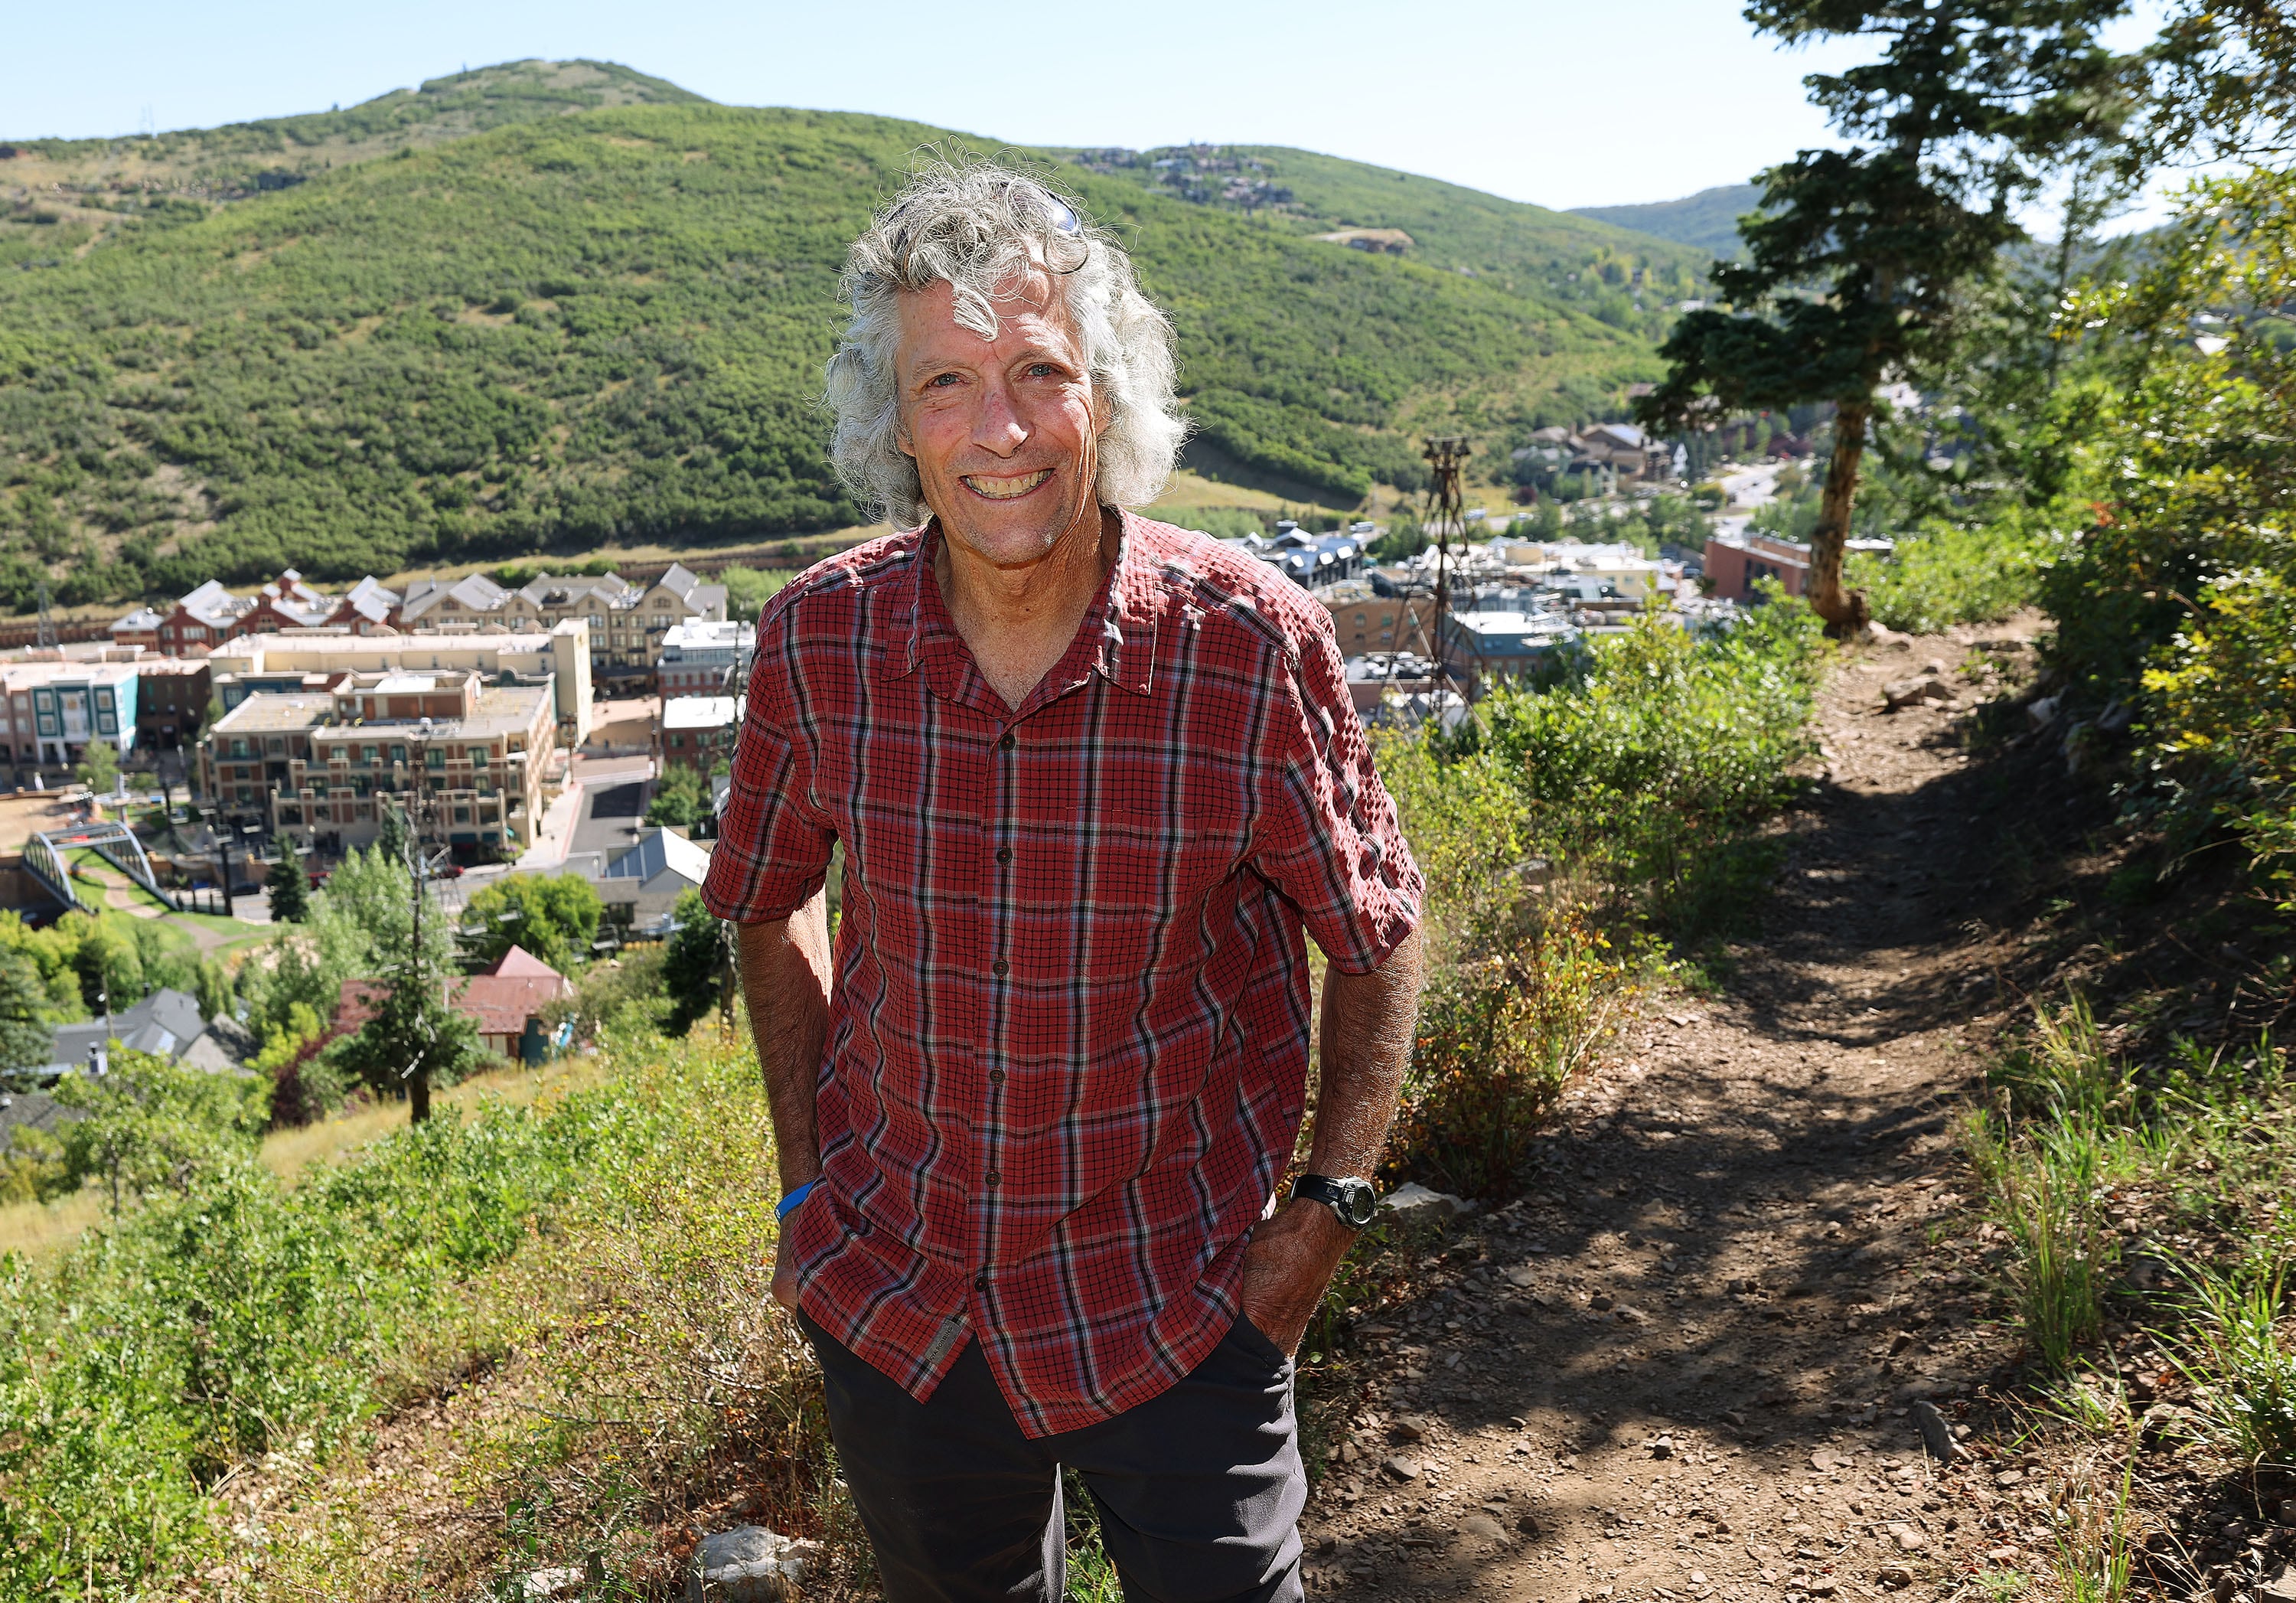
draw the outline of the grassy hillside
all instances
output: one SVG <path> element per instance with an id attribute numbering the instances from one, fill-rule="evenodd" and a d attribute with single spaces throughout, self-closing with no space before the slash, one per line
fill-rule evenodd
<path id="1" fill-rule="evenodd" d="M 1757 185 L 1747 184 L 1713 187 L 1677 201 L 1625 206 L 1576 209 L 1574 215 L 1688 246 L 1705 255 L 1731 259 L 1740 255 L 1742 247 L 1736 230 L 1736 218 L 1759 208 L 1760 193 Z"/>
<path id="2" fill-rule="evenodd" d="M 1570 213 L 1559 212 L 1420 176 L 1283 146 L 1199 146 L 1146 151 L 1084 150 L 1060 153 L 1091 169 L 1207 209 L 1248 217 L 1275 229 L 1308 236 L 1353 229 L 1401 229 L 1412 237 L 1406 259 L 1481 278 L 1511 294 L 1587 313 L 1611 325 L 1653 339 L 1662 336 L 1674 300 L 1696 293 L 1708 256 Z"/>
<path id="3" fill-rule="evenodd" d="M 701 96 L 619 65 L 579 60 L 560 62 L 532 60 L 492 66 L 427 81 L 414 90 L 398 89 L 349 108 L 193 130 L 107 139 L 16 141 L 0 181 L 37 190 L 60 183 L 73 190 L 189 193 L 209 200 L 234 199 L 285 187 L 340 166 L 463 137 L 500 126 L 577 111 L 631 103 L 703 103 Z"/>
<path id="4" fill-rule="evenodd" d="M 579 108 L 581 97 L 667 99 L 683 93 L 616 69 L 526 63 L 337 112 L 176 139 L 174 159 L 217 175 L 232 151 L 272 160 L 296 135 L 393 153 L 320 166 L 302 182 L 223 201 L 89 175 L 65 211 L 25 190 L 0 229 L 0 601 L 22 607 L 45 575 L 66 603 L 175 592 L 213 573 L 241 582 L 289 563 L 331 580 L 427 563 L 579 552 L 608 541 L 693 544 L 833 528 L 857 516 L 827 471 L 816 393 L 833 332 L 832 283 L 843 244 L 926 144 L 959 137 L 895 119 L 718 106 L 693 99 Z M 1394 214 L 1427 234 L 1429 260 L 1372 255 L 1308 238 L 1306 226 L 1193 203 L 1124 177 L 1063 167 L 1058 174 L 1127 239 L 1183 332 L 1184 383 L 1201 426 L 1204 465 L 1351 505 L 1376 481 L 1411 487 L 1423 470 L 1408 430 L 1439 422 L 1501 435 L 1612 406 L 1627 382 L 1657 376 L 1647 329 L 1602 320 L 1617 308 L 1545 291 L 1532 275 L 1568 263 L 1570 239 L 1622 275 L 1608 230 L 1547 215 L 1549 234 L 1508 243 L 1509 204 L 1485 197 Z M 1350 164 L 1297 157 L 1340 191 Z M 1650 251 L 1650 270 L 1679 271 L 1682 258 Z M 0 194 L 29 157 L 0 163 Z"/>

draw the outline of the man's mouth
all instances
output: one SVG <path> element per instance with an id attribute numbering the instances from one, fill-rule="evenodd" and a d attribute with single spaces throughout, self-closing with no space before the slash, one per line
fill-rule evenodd
<path id="1" fill-rule="evenodd" d="M 1053 470 L 1048 468 L 1014 476 L 1000 477 L 980 474 L 961 475 L 962 481 L 977 495 L 990 500 L 1011 500 L 1027 495 L 1049 479 Z"/>

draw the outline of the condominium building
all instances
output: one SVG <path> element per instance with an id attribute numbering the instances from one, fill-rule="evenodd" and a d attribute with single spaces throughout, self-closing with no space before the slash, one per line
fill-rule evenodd
<path id="1" fill-rule="evenodd" d="M 477 574 L 459 580 L 418 580 L 409 586 L 399 611 L 399 628 L 414 632 L 469 630 L 496 627 L 529 630 L 579 620 L 590 628 L 590 664 L 596 678 L 622 679 L 651 676 L 668 630 L 683 622 L 723 621 L 727 593 L 723 586 L 705 584 L 681 564 L 675 564 L 650 585 L 635 582 L 611 572 L 601 576 L 538 576 L 515 591 Z"/>
<path id="2" fill-rule="evenodd" d="M 557 746 L 553 685 L 496 682 L 468 668 L 347 672 L 328 695 L 256 694 L 218 719 L 200 744 L 206 791 L 229 817 L 253 821 L 332 856 L 373 843 L 386 803 L 401 808 L 426 843 L 454 848 L 458 857 L 480 859 L 522 850 L 543 810 L 543 781 Z"/>
<path id="3" fill-rule="evenodd" d="M 134 654 L 104 652 L 128 659 L 117 661 L 60 660 L 0 662 L 0 760 L 20 766 L 61 767 L 78 762 L 91 741 L 104 740 L 124 753 L 136 745 L 140 680 Z"/>
<path id="4" fill-rule="evenodd" d="M 217 649 L 209 659 L 218 697 L 229 707 L 244 694 L 240 687 L 266 681 L 275 690 L 300 690 L 301 686 L 279 684 L 276 676 L 326 675 L 370 674 L 390 670 L 471 670 L 493 678 L 510 674 L 530 683 L 551 677 L 560 746 L 577 747 L 589 736 L 593 704 L 589 625 L 579 618 L 554 626 L 516 631 L 359 636 L 340 628 L 249 637 Z"/>
<path id="5" fill-rule="evenodd" d="M 719 695 L 732 692 L 754 645 L 755 624 L 734 621 L 685 622 L 673 626 L 662 638 L 657 666 L 657 688 L 662 696 Z"/>

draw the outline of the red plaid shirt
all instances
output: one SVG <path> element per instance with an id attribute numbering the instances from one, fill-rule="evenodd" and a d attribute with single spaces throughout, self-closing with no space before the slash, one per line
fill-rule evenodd
<path id="1" fill-rule="evenodd" d="M 747 923 L 785 917 L 822 885 L 835 841 L 846 846 L 832 1015 L 816 1105 L 824 1175 L 785 1230 L 808 1316 L 922 1401 L 973 1335 L 1026 1432 L 1039 1435 L 1095 1424 L 1158 1394 L 1210 1354 L 1236 1317 L 1242 1248 L 1292 1153 L 1303 1110 L 1311 1005 L 1302 927 L 1343 972 L 1374 969 L 1415 925 L 1422 884 L 1367 752 L 1326 611 L 1275 570 L 1189 532 L 1126 514 L 1121 555 L 1065 654 L 1016 712 L 988 685 L 953 624 L 931 571 L 932 529 L 874 540 L 815 568 L 776 596 L 761 620 L 728 811 L 702 894 L 718 916 Z"/>

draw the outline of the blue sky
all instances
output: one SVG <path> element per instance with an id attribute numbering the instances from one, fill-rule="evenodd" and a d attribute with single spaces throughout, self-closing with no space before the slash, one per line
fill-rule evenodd
<path id="1" fill-rule="evenodd" d="M 727 103 L 795 105 L 888 113 L 1020 143 L 1151 146 L 1195 140 L 1294 144 L 1444 178 L 1556 208 L 1663 200 L 1746 177 L 1826 136 L 1799 85 L 1802 73 L 1853 59 L 1846 50 L 1781 52 L 1752 34 L 1731 0 L 1644 0 L 1630 7 L 1572 0 L 1455 0 L 1446 4 L 1168 0 L 1133 7 L 1025 0 L 972 5 L 891 0 L 868 4 L 688 3 L 664 7 L 576 0 L 312 5 L 306 0 L 212 0 L 195 5 L 125 0 L 92 12 L 53 5 L 21 8 L 8 28 L 15 67 L 0 90 L 0 136 L 92 136 L 218 123 L 347 104 L 460 68 L 529 56 L 616 60 Z"/>

